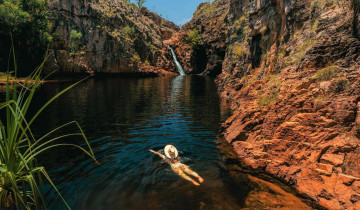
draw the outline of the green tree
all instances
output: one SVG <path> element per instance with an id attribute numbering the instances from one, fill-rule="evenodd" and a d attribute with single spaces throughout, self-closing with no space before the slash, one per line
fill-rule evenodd
<path id="1" fill-rule="evenodd" d="M 127 38 L 131 39 L 135 39 L 136 37 L 136 31 L 134 27 L 131 27 L 128 25 L 124 27 L 123 30 L 123 31 Z"/>
<path id="2" fill-rule="evenodd" d="M 48 2 L 47 0 L 0 0 L 0 67 L 8 66 L 6 65 L 9 55 L 9 51 L 11 47 L 11 38 L 10 34 L 12 34 L 14 46 L 16 50 L 17 56 L 22 61 L 17 64 L 23 69 L 29 70 L 27 71 L 18 72 L 24 75 L 31 71 L 34 67 L 39 65 L 43 59 L 43 55 L 44 55 L 48 45 L 52 40 L 50 33 L 51 25 L 48 19 L 49 14 L 46 9 Z M 0 69 L 0 71 L 6 71 L 6 69 Z"/>
<path id="3" fill-rule="evenodd" d="M 147 1 L 145 0 L 136 0 L 139 10 L 140 9 L 144 6 L 142 5 Z"/>
<path id="4" fill-rule="evenodd" d="M 82 33 L 77 31 L 78 30 L 72 30 L 70 34 L 70 49 L 72 53 L 76 53 L 79 49 L 81 44 Z"/>
<path id="5" fill-rule="evenodd" d="M 188 41 L 192 48 L 193 49 L 195 49 L 200 43 L 201 39 L 201 35 L 198 30 L 194 29 L 193 30 L 189 32 L 188 37 Z"/>

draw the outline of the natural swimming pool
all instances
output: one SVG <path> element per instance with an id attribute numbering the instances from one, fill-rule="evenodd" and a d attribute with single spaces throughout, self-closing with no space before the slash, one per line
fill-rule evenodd
<path id="1" fill-rule="evenodd" d="M 75 149 L 59 148 L 43 155 L 46 167 L 56 185 L 73 209 L 237 209 L 259 207 L 296 207 L 307 208 L 299 199 L 276 185 L 251 176 L 242 171 L 230 146 L 217 137 L 220 126 L 230 114 L 229 104 L 219 98 L 215 83 L 212 78 L 195 76 L 178 76 L 176 77 L 142 78 L 91 78 L 72 89 L 53 103 L 41 116 L 33 128 L 34 133 L 46 132 L 68 121 L 77 120 L 84 130 L 101 165 L 97 165 L 88 157 Z M 174 174 L 169 165 L 147 150 L 152 149 L 159 151 L 168 143 L 177 147 L 183 162 L 201 175 L 205 181 L 198 187 Z M 73 82 L 65 82 L 44 83 L 37 94 L 36 103 L 40 105 L 60 90 Z M 48 194 L 50 209 L 60 209 L 65 208 L 60 199 L 52 189 Z"/>

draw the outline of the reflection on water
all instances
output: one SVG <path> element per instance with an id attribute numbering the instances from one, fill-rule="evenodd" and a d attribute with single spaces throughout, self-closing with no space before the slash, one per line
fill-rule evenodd
<path id="1" fill-rule="evenodd" d="M 82 125 L 101 165 L 95 165 L 88 157 L 73 149 L 57 149 L 46 155 L 44 163 L 60 191 L 73 209 L 239 209 L 250 205 L 247 197 L 257 190 L 263 192 L 261 187 L 245 173 L 240 173 L 237 169 L 229 171 L 230 149 L 217 139 L 217 133 L 221 123 L 230 115 L 227 104 L 220 101 L 214 82 L 211 78 L 191 76 L 179 76 L 177 77 L 147 78 L 114 78 L 90 79 L 71 90 L 55 102 L 45 111 L 33 128 L 35 133 L 42 133 L 71 120 L 75 119 Z M 205 180 L 201 186 L 197 187 L 174 174 L 169 165 L 147 150 L 151 149 L 159 150 L 169 143 L 176 146 L 184 163 L 200 174 Z M 67 86 L 69 82 L 44 84 L 35 100 L 39 106 L 57 92 Z M 63 205 L 54 192 L 50 190 L 49 197 L 50 209 L 60 209 Z M 275 198 L 281 203 L 284 198 Z"/>

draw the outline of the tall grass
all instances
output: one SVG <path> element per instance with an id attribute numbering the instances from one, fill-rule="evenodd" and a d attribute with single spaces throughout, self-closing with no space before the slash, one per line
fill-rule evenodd
<path id="1" fill-rule="evenodd" d="M 75 147 L 79 149 L 96 161 L 95 156 L 85 135 L 78 123 L 74 121 L 61 126 L 36 139 L 30 129 L 32 124 L 43 110 L 53 101 L 61 95 L 82 81 L 80 81 L 70 86 L 57 94 L 46 103 L 32 116 L 27 120 L 26 115 L 36 90 L 39 86 L 41 81 L 40 76 L 44 61 L 28 78 L 32 82 L 20 83 L 16 83 L 16 77 L 17 69 L 14 48 L 12 48 L 11 53 L 13 58 L 12 60 L 15 73 L 15 80 L 10 80 L 9 71 L 9 66 L 8 71 L 5 102 L 0 103 L 0 109 L 5 119 L 0 118 L 0 209 L 46 209 L 46 205 L 43 187 L 44 182 L 49 182 L 69 209 L 70 208 L 50 178 L 44 167 L 39 166 L 37 159 L 41 153 L 52 148 L 62 146 L 68 146 Z M 85 141 L 87 147 L 82 147 L 78 145 L 64 142 L 64 138 L 79 136 Z M 77 126 L 78 133 L 71 133 L 55 137 L 53 137 L 56 132 L 69 126 Z"/>

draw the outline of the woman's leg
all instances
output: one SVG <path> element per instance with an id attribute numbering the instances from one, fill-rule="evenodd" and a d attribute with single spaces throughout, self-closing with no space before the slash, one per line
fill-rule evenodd
<path id="1" fill-rule="evenodd" d="M 185 167 L 184 171 L 188 174 L 193 176 L 197 178 L 198 178 L 198 179 L 201 184 L 204 180 L 195 172 L 190 169 L 190 167 L 186 166 L 188 167 Z"/>
<path id="2" fill-rule="evenodd" d="M 191 182 L 195 185 L 199 185 L 199 183 L 198 183 L 188 176 L 181 170 L 174 170 L 174 172 L 183 178 Z"/>

